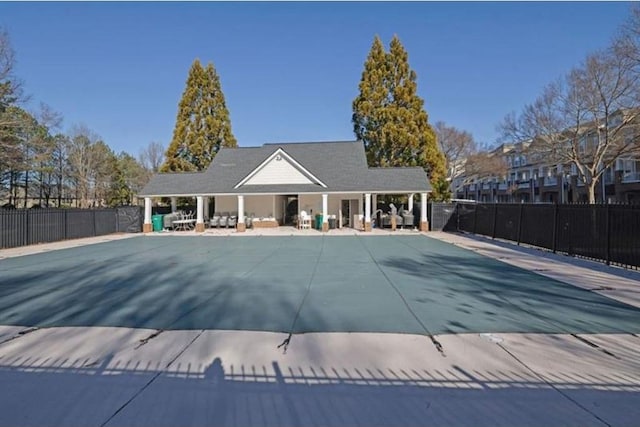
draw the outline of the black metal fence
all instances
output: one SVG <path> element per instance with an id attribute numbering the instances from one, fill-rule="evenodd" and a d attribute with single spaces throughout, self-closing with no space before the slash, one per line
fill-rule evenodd
<path id="1" fill-rule="evenodd" d="M 517 242 L 548 249 L 554 252 L 559 252 L 632 268 L 640 268 L 640 205 L 617 205 L 613 204 L 599 205 L 549 204 L 512 204 L 458 203 L 455 212 L 455 220 L 458 230 Z"/>
<path id="2" fill-rule="evenodd" d="M 71 239 L 104 235 L 120 232 L 141 232 L 143 213 L 139 206 L 104 209 L 36 209 L 0 210 L 0 248 L 9 248 L 41 243 L 53 242 Z"/>
<path id="3" fill-rule="evenodd" d="M 430 229 L 433 231 L 455 231 L 457 227 L 455 212 L 456 212 L 456 203 L 447 203 L 435 202 L 430 204 L 427 211 L 428 221 L 430 225 Z"/>

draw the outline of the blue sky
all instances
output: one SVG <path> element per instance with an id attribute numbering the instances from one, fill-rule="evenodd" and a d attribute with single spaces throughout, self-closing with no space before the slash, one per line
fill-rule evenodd
<path id="1" fill-rule="evenodd" d="M 418 76 L 418 89 L 432 123 L 441 120 L 472 133 L 481 142 L 493 143 L 497 137 L 496 126 L 506 114 L 533 100 L 543 86 L 578 64 L 587 53 L 606 46 L 629 12 L 630 3 L 553 3 L 454 2 L 448 3 L 338 3 L 212 3 L 0 3 L 0 25 L 8 30 L 17 56 L 16 74 L 24 81 L 26 92 L 32 96 L 31 108 L 42 100 L 64 115 L 64 131 L 76 124 L 85 124 L 97 133 L 116 151 L 125 150 L 135 155 L 152 140 L 169 145 L 179 102 L 191 63 L 197 56 L 204 63 L 212 61 L 221 77 L 234 132 L 240 146 L 256 146 L 265 142 L 343 140 L 352 139 L 351 106 L 373 38 L 378 33 L 387 47 L 392 36 L 397 33 L 409 54 L 410 64 Z"/>

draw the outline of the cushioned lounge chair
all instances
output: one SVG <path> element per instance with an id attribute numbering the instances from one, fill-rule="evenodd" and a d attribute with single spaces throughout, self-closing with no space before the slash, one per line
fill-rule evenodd
<path id="1" fill-rule="evenodd" d="M 173 212 L 173 213 L 166 214 L 163 218 L 163 228 L 168 229 L 174 228 L 173 227 L 173 221 L 179 219 L 178 213 L 177 212 Z"/>
<path id="2" fill-rule="evenodd" d="M 214 227 L 219 228 L 220 224 L 220 213 L 216 211 L 210 220 L 210 227 L 212 228 Z"/>
<path id="3" fill-rule="evenodd" d="M 232 228 L 236 227 L 237 223 L 237 214 L 238 213 L 234 212 L 229 216 L 227 223 L 227 227 L 231 227 Z"/>
<path id="4" fill-rule="evenodd" d="M 403 228 L 413 228 L 414 222 L 414 215 L 409 211 L 403 211 L 402 215 L 403 219 Z"/>
<path id="5" fill-rule="evenodd" d="M 219 222 L 219 226 L 227 228 L 228 227 L 228 223 L 229 217 L 230 216 L 228 212 L 224 212 L 221 216 Z"/>

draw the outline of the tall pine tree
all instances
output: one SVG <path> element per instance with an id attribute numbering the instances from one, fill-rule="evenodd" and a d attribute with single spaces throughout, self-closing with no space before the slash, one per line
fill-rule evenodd
<path id="1" fill-rule="evenodd" d="M 221 147 L 237 147 L 237 142 L 232 133 L 229 114 L 221 87 L 219 77 L 213 65 L 209 63 L 204 69 L 197 58 L 190 69 L 184 93 L 180 102 L 172 140 L 165 155 L 165 162 L 161 168 L 161 172 L 178 171 L 200 171 L 207 168 Z"/>
<path id="2" fill-rule="evenodd" d="M 434 190 L 432 197 L 439 199 L 447 196 L 443 193 L 445 186 L 445 159 L 437 145 L 435 133 L 428 122 L 428 116 L 424 108 L 424 102 L 417 94 L 416 73 L 409 66 L 407 53 L 396 35 L 391 40 L 389 52 L 385 52 L 381 39 L 376 36 L 366 61 L 361 81 L 359 85 L 360 93 L 353 102 L 353 115 L 352 120 L 356 137 L 364 142 L 369 165 L 382 167 L 405 166 L 422 166 L 428 174 Z"/>

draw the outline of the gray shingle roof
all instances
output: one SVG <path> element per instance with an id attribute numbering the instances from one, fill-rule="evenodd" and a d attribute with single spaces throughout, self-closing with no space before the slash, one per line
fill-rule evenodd
<path id="1" fill-rule="evenodd" d="M 430 192 L 431 188 L 426 174 L 422 168 L 367 168 L 364 144 L 360 140 L 346 142 L 325 142 L 266 144 L 260 147 L 234 148 L 224 148 L 217 154 L 212 163 L 206 171 L 197 173 L 178 173 L 156 174 L 139 194 L 141 196 L 165 196 L 231 194 L 242 193 L 273 193 L 284 194 L 338 192 Z M 233 188 L 280 147 L 303 167 L 325 184 L 327 188 L 309 184 L 258 185 L 245 185 L 237 189 Z"/>
<path id="2" fill-rule="evenodd" d="M 404 192 L 428 192 L 433 191 L 427 176 L 422 167 L 395 167 L 393 168 L 369 168 L 367 183 L 373 183 L 376 191 L 381 192 L 391 192 L 401 190 Z M 362 187 L 367 187 L 364 183 Z"/>

